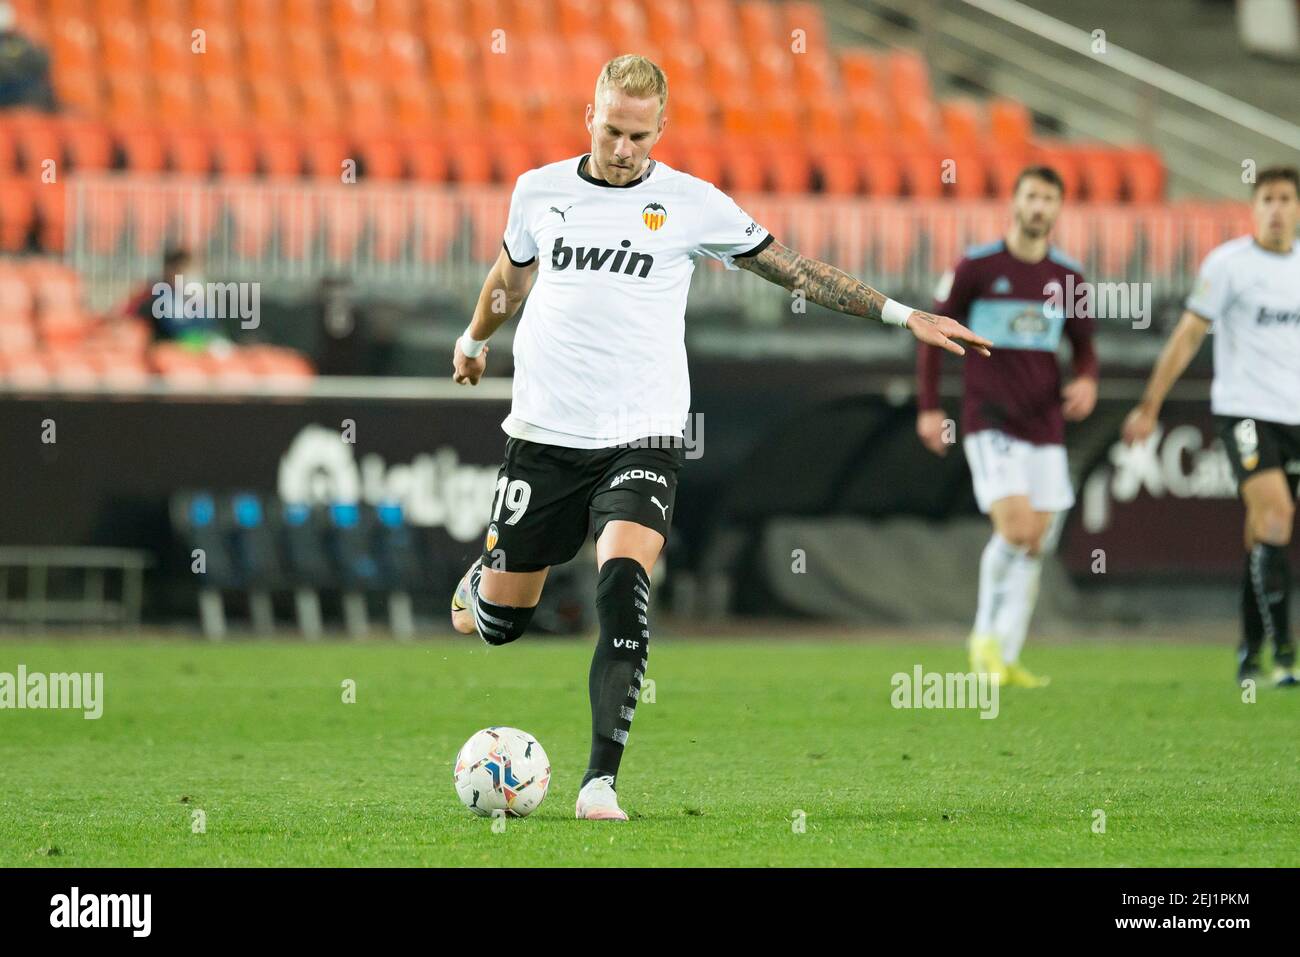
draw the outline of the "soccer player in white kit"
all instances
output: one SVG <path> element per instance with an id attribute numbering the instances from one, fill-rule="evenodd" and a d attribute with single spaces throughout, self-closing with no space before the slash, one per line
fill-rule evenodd
<path id="1" fill-rule="evenodd" d="M 627 820 L 615 794 L 616 777 L 647 664 L 649 578 L 669 531 L 690 396 L 684 340 L 684 314 L 691 274 L 700 256 L 750 271 L 837 311 L 907 327 L 918 340 L 964 355 L 961 341 L 986 355 L 989 342 L 950 319 L 905 307 L 834 267 L 787 249 L 713 185 L 651 159 L 650 152 L 664 131 L 667 82 L 660 68 L 643 57 L 626 54 L 604 65 L 585 115 L 592 151 L 523 173 L 513 192 L 500 256 L 486 279 L 474 316 L 453 352 L 454 381 L 474 385 L 484 373 L 488 338 L 515 313 L 532 287 L 514 343 L 513 408 L 501 426 L 509 437 L 482 553 L 463 578 L 452 601 L 452 625 L 497 646 L 521 637 L 539 600 L 549 567 L 572 559 L 592 526 L 596 535 L 598 638 L 589 677 L 592 724 L 591 753 L 575 807 L 578 819 Z"/>
<path id="2" fill-rule="evenodd" d="M 1242 591 L 1242 639 L 1239 650 L 1239 681 L 1257 680 L 1262 673 L 1261 652 L 1267 639 L 1273 646 L 1274 680 L 1281 686 L 1296 686 L 1295 649 L 1289 626 L 1289 603 L 1292 581 L 1288 558 L 1300 472 L 1300 245 L 1295 237 L 1300 214 L 1300 175 L 1295 167 L 1275 167 L 1259 171 L 1252 191 L 1253 234 L 1226 241 L 1208 254 L 1182 317 L 1157 361 L 1140 404 L 1127 416 L 1122 437 L 1130 444 L 1145 441 L 1155 432 L 1161 404 L 1212 328 L 1214 333 L 1214 371 L 1211 406 L 1246 508 L 1244 540 L 1246 554 Z"/>

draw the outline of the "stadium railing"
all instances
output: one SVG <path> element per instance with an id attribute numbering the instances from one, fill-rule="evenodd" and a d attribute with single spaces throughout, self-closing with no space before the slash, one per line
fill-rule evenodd
<path id="1" fill-rule="evenodd" d="M 104 308 L 156 271 L 163 246 L 176 241 L 201 253 L 208 277 L 265 283 L 285 292 L 335 273 L 348 276 L 359 288 L 416 299 L 435 291 L 469 300 L 478 294 L 486 268 L 498 256 L 511 190 L 497 187 L 241 182 L 92 174 L 71 178 L 66 258 L 85 282 L 92 306 Z M 827 260 L 884 288 L 925 297 L 968 246 L 996 240 L 1006 228 L 1007 206 L 997 201 L 858 199 L 743 194 L 735 197 L 752 216 L 793 249 Z M 1076 205 L 1065 208 L 1054 238 L 1059 249 L 1081 262 L 1090 281 L 1151 282 L 1154 297 L 1185 294 L 1203 257 L 1216 245 L 1251 228 L 1245 204 L 1186 201 L 1167 204 Z M 787 293 L 767 284 L 724 277 L 715 263 L 697 271 L 691 306 L 742 308 L 753 321 L 778 321 L 789 313 Z"/>

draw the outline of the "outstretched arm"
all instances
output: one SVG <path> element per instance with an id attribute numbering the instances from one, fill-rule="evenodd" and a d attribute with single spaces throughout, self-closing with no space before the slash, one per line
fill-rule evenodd
<path id="1" fill-rule="evenodd" d="M 891 307 L 887 316 L 886 304 L 891 302 L 884 294 L 830 264 L 801 255 L 774 240 L 756 256 L 735 258 L 736 265 L 787 289 L 802 291 L 809 301 L 846 314 L 890 322 L 896 310 Z M 905 325 L 920 342 L 941 347 L 958 355 L 964 355 L 963 342 L 987 357 L 992 343 L 949 318 L 912 309 L 903 320 L 894 323 Z"/>
<path id="2" fill-rule="evenodd" d="M 1151 374 L 1142 398 L 1126 419 L 1122 429 L 1123 440 L 1130 445 L 1144 441 L 1153 433 L 1166 396 L 1198 351 L 1211 325 L 1207 319 L 1189 310 L 1185 310 L 1180 321 L 1164 347 Z"/>
<path id="3" fill-rule="evenodd" d="M 467 336 L 480 343 L 474 356 L 466 356 L 463 339 L 458 339 L 453 354 L 453 380 L 459 384 L 476 385 L 484 372 L 488 347 L 485 342 L 496 330 L 517 312 L 529 289 L 538 267 L 535 259 L 526 266 L 515 266 L 504 248 L 484 282 L 471 322 L 466 331 Z"/>

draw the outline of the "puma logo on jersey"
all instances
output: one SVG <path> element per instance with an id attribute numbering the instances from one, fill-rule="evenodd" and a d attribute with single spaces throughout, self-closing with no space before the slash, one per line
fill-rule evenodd
<path id="1" fill-rule="evenodd" d="M 666 516 L 667 506 L 659 502 L 657 497 L 652 496 L 650 501 L 662 510 L 664 520 L 666 521 Z"/>
<path id="2" fill-rule="evenodd" d="M 562 221 L 567 222 L 566 214 L 568 210 L 573 209 L 573 204 L 571 204 L 563 210 L 553 206 L 550 207 L 549 211 L 556 213 L 561 216 Z"/>
<path id="3" fill-rule="evenodd" d="M 609 488 L 615 488 L 625 481 L 637 479 L 642 479 L 657 483 L 667 488 L 667 483 L 665 477 L 651 470 L 637 468 L 627 471 L 618 476 L 612 480 Z"/>
<path id="4" fill-rule="evenodd" d="M 552 268 L 557 271 L 567 270 L 572 264 L 576 270 L 603 270 L 645 279 L 654 263 L 653 255 L 630 250 L 631 240 L 622 240 L 619 250 L 580 246 L 572 247 L 564 245 L 564 237 L 557 237 L 552 250 Z"/>

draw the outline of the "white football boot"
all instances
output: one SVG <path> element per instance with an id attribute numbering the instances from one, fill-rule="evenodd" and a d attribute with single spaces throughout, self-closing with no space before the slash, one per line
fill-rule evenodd
<path id="1" fill-rule="evenodd" d="M 613 787 L 614 777 L 606 775 L 592 779 L 581 789 L 576 802 L 576 818 L 588 820 L 628 820 L 628 816 L 618 805 L 616 793 Z"/>
<path id="2" fill-rule="evenodd" d="M 472 591 L 473 579 L 482 576 L 482 560 L 480 556 L 469 568 L 458 584 L 451 601 L 451 622 L 455 630 L 462 634 L 473 634 L 476 630 L 472 605 Z"/>

